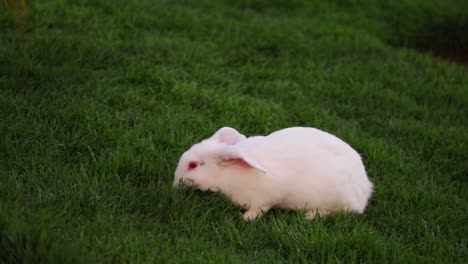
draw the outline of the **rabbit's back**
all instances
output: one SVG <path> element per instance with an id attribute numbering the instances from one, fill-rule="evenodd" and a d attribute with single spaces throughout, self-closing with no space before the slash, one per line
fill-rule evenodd
<path id="1" fill-rule="evenodd" d="M 334 210 L 345 209 L 359 212 L 363 211 L 372 192 L 372 184 L 367 177 L 365 169 L 359 154 L 349 145 L 335 136 L 314 128 L 293 127 L 281 130 L 264 137 L 255 137 L 249 138 L 242 143 L 268 170 L 268 178 L 283 196 L 278 202 L 278 207 L 290 209 L 319 208 Z M 270 189 L 272 184 L 268 183 Z"/>

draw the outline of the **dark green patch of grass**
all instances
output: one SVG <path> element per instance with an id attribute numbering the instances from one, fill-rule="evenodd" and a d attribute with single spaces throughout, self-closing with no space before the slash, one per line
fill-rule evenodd
<path id="1" fill-rule="evenodd" d="M 467 19 L 460 1 L 448 1 L 443 8 L 430 7 L 436 1 L 422 2 L 394 1 L 390 4 L 370 4 L 364 1 L 171 1 L 60 1 L 32 2 L 25 35 L 15 36 L 14 26 L 6 12 L 0 12 L 0 23 L 4 29 L 0 34 L 0 261 L 5 262 L 294 262 L 467 262 L 467 156 L 468 76 L 466 68 L 440 61 L 428 55 L 397 47 L 418 47 L 431 38 L 456 40 L 464 45 L 466 36 L 459 33 Z M 253 223 L 244 223 L 237 208 L 221 195 L 188 190 L 176 191 L 172 189 L 173 170 L 182 151 L 225 125 L 235 127 L 247 135 L 264 134 L 284 127 L 301 125 L 318 127 L 345 139 L 362 154 L 377 191 L 364 215 L 339 215 L 307 222 L 300 213 L 275 210 Z M 419 43 L 429 18 L 449 24 L 460 24 L 452 31 L 441 30 Z"/>
<path id="2" fill-rule="evenodd" d="M 341 7 L 359 13 L 363 16 L 371 19 L 374 23 L 363 24 L 362 26 L 375 32 L 382 39 L 393 46 L 410 48 L 425 52 L 451 61 L 457 63 L 468 65 L 468 24 L 468 2 L 461 0 L 450 0 L 448 1 L 400 1 L 364 3 L 366 1 L 341 1 Z M 386 30 L 378 30 L 383 27 Z"/>

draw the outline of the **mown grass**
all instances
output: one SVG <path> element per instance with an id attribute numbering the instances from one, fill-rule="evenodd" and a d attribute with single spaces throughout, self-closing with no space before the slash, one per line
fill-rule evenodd
<path id="1" fill-rule="evenodd" d="M 468 42 L 465 35 L 456 33 L 466 27 L 468 9 L 463 1 L 448 1 L 440 7 L 437 1 L 394 1 L 390 4 L 359 1 L 76 1 L 32 1 L 24 35 L 15 35 L 15 27 L 7 12 L 0 12 L 0 111 L 0 262 L 130 262 L 134 263 L 213 262 L 241 263 L 248 262 L 433 262 L 438 263 L 467 262 L 467 210 L 468 70 L 462 66 L 442 61 L 408 48 L 422 48 L 419 41 L 423 35 L 430 42 L 461 50 Z M 237 208 L 220 195 L 187 190 L 174 192 L 171 183 L 176 163 L 182 151 L 226 124 L 248 135 L 263 134 L 288 126 L 314 126 L 336 134 L 361 152 L 376 191 L 365 215 L 339 215 L 309 222 L 299 213 L 275 210 L 254 223 L 244 223 Z M 439 22 L 452 25 L 450 31 L 434 31 L 431 26 Z"/>

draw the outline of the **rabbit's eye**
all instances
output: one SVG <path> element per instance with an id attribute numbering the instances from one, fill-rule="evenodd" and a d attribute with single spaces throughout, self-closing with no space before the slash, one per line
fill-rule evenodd
<path id="1" fill-rule="evenodd" d="M 198 167 L 199 164 L 197 162 L 193 161 L 191 161 L 190 163 L 189 161 L 188 168 L 190 170 L 192 170 Z"/>

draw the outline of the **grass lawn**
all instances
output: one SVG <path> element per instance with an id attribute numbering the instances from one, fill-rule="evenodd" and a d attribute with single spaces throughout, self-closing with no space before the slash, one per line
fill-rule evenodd
<path id="1" fill-rule="evenodd" d="M 14 20 L 3 6 L 0 10 L 0 217 L 0 262 L 167 263 L 261 263 L 284 262 L 468 263 L 468 68 L 432 57 L 428 53 L 443 50 L 462 52 L 468 45 L 468 4 L 463 0 L 437 1 L 300 1 L 258 0 L 226 1 L 81 1 L 30 1 L 24 34 L 16 34 Z M 246 135 L 265 134 L 288 126 L 314 126 L 339 136 L 360 152 L 376 191 L 364 215 L 343 214 L 307 222 L 301 213 L 274 210 L 253 223 L 245 223 L 236 207 L 221 195 L 190 190 L 175 191 L 172 187 L 173 172 L 182 151 L 226 125 L 237 128 Z"/>

